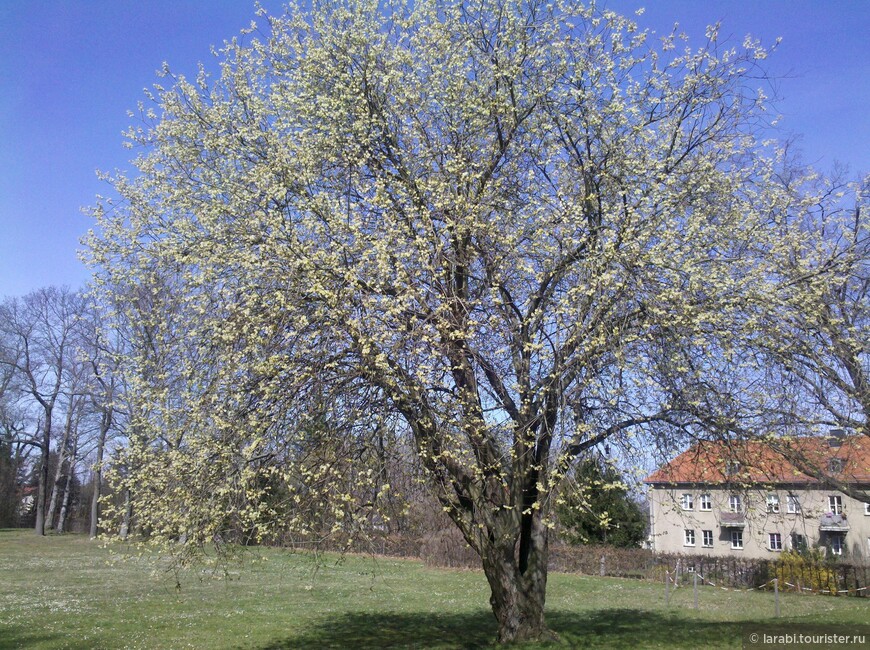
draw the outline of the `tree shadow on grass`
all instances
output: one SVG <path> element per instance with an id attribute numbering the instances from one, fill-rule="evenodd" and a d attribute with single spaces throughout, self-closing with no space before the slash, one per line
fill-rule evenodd
<path id="1" fill-rule="evenodd" d="M 25 648 L 35 645 L 47 644 L 60 645 L 62 637 L 56 634 L 46 634 L 33 629 L 19 626 L 10 626 L 0 624 L 0 650 L 7 650 Z M 65 647 L 74 647 L 67 644 Z M 80 648 L 85 649 L 84 644 Z"/>
<path id="2" fill-rule="evenodd" d="M 573 648 L 606 648 L 616 650 L 635 650 L 639 648 L 699 648 L 740 647 L 743 623 L 710 621 L 678 618 L 672 614 L 623 608 L 595 610 L 579 613 L 560 611 L 549 612 L 547 616 L 548 624 L 559 633 L 562 645 Z"/>
<path id="3" fill-rule="evenodd" d="M 306 629 L 302 634 L 277 641 L 264 647 L 263 650 L 275 650 L 337 648 L 371 649 L 380 648 L 430 648 L 434 647 L 464 649 L 485 647 L 495 638 L 497 630 L 494 618 L 490 611 L 481 610 L 473 613 L 463 614 L 367 612 L 363 613 L 346 613 L 332 619 L 323 620 Z"/>
<path id="4" fill-rule="evenodd" d="M 497 627 L 490 611 L 480 610 L 471 614 L 393 613 L 348 613 L 335 618 L 319 622 L 298 635 L 280 640 L 266 646 L 262 650 L 330 648 L 436 648 L 460 650 L 495 646 Z M 585 612 L 551 611 L 547 614 L 548 625 L 561 636 L 558 642 L 533 647 L 606 648 L 620 649 L 657 648 L 739 647 L 743 624 L 734 622 L 714 622 L 675 618 L 666 614 L 630 609 L 614 609 Z"/>

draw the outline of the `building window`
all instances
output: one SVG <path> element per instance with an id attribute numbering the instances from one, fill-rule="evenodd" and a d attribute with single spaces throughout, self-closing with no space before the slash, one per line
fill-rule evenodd
<path id="1" fill-rule="evenodd" d="M 807 548 L 807 544 L 806 537 L 803 535 L 795 533 L 791 533 L 791 549 L 801 551 L 799 550 L 804 550 Z"/>
<path id="2" fill-rule="evenodd" d="M 870 516 L 870 503 L 865 503 L 864 506 L 864 512 L 865 516 Z"/>
<path id="3" fill-rule="evenodd" d="M 713 546 L 713 530 L 702 530 L 702 537 L 703 547 L 707 547 L 709 548 Z"/>
<path id="4" fill-rule="evenodd" d="M 843 554 L 843 550 L 845 546 L 845 536 L 840 533 L 832 533 L 829 538 L 830 542 L 830 547 L 831 553 L 838 556 Z"/>
<path id="5" fill-rule="evenodd" d="M 780 507 L 779 496 L 776 494 L 767 494 L 767 513 L 780 513 Z"/>
<path id="6" fill-rule="evenodd" d="M 692 494 L 686 493 L 681 495 L 680 503 L 683 510 L 693 510 L 693 498 Z"/>
<path id="7" fill-rule="evenodd" d="M 712 511 L 712 500 L 710 494 L 701 494 L 699 499 L 700 503 L 700 511 Z"/>
<path id="8" fill-rule="evenodd" d="M 737 475 L 740 471 L 741 467 L 740 463 L 736 461 L 728 461 L 726 465 L 726 476 L 733 476 Z"/>
<path id="9" fill-rule="evenodd" d="M 742 512 L 742 501 L 741 496 L 736 494 L 732 494 L 729 498 L 729 508 L 731 512 Z"/>
<path id="10" fill-rule="evenodd" d="M 797 495 L 789 494 L 787 497 L 787 509 L 788 513 L 792 514 L 796 514 L 801 512 L 801 507 L 799 498 Z"/>
<path id="11" fill-rule="evenodd" d="M 743 549 L 743 530 L 731 530 L 731 549 Z"/>
<path id="12" fill-rule="evenodd" d="M 831 474 L 837 473 L 841 473 L 844 468 L 844 463 L 843 459 L 838 458 L 834 458 L 829 460 L 829 470 Z"/>
<path id="13" fill-rule="evenodd" d="M 780 533 L 769 533 L 769 544 L 768 548 L 772 551 L 782 551 L 782 539 Z"/>
<path id="14" fill-rule="evenodd" d="M 829 511 L 835 515 L 839 515 L 843 513 L 842 497 L 838 495 L 829 495 L 828 499 L 829 503 Z"/>
<path id="15" fill-rule="evenodd" d="M 695 546 L 695 533 L 694 529 L 685 529 L 684 534 L 685 534 L 684 543 L 685 546 Z"/>

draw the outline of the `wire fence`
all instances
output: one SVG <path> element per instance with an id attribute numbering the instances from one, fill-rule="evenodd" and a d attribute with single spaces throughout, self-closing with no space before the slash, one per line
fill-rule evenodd
<path id="1" fill-rule="evenodd" d="M 612 549 L 605 547 L 556 547 L 551 552 L 551 570 L 617 577 L 627 577 L 661 581 L 669 574 L 679 584 L 694 583 L 695 575 L 701 576 L 702 584 L 733 590 L 756 590 L 770 587 L 774 578 L 782 590 L 834 595 L 867 596 L 870 585 L 870 564 L 826 557 L 816 554 L 784 553 L 775 560 L 683 555 L 679 554 L 657 554 L 645 549 Z"/>
<path id="2" fill-rule="evenodd" d="M 699 586 L 707 586 L 730 592 L 773 591 L 774 609 L 774 617 L 779 618 L 781 613 L 780 591 L 795 591 L 802 593 L 806 591 L 837 596 L 841 595 L 864 596 L 867 590 L 867 586 L 855 589 L 831 590 L 817 590 L 790 583 L 775 577 L 762 584 L 751 587 L 731 587 L 717 584 L 698 572 L 690 572 L 693 595 L 694 609 L 699 609 L 700 596 L 699 591 Z M 679 560 L 673 570 L 665 570 L 665 606 L 670 607 L 672 595 L 676 590 L 685 586 L 679 578 L 680 574 L 680 564 Z"/>

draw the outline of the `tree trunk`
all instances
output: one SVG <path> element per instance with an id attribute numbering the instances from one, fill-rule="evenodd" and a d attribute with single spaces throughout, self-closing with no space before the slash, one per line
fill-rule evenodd
<path id="1" fill-rule="evenodd" d="M 39 476 L 36 505 L 35 529 L 36 535 L 45 536 L 45 513 L 46 497 L 49 475 L 49 457 L 51 434 L 51 410 L 46 408 L 46 421 L 44 427 L 39 472 Z"/>
<path id="2" fill-rule="evenodd" d="M 35 531 L 37 535 L 45 536 L 45 503 L 46 485 L 48 478 L 48 469 L 46 460 L 42 459 L 40 467 L 39 478 L 36 500 Z"/>
<path id="3" fill-rule="evenodd" d="M 101 489 L 102 471 L 102 467 L 106 437 L 111 421 L 110 411 L 103 413 L 98 441 L 96 462 L 94 467 L 93 484 L 93 492 L 90 507 L 90 514 L 89 535 L 91 539 L 96 538 L 98 531 L 99 507 L 99 501 Z"/>
<path id="4" fill-rule="evenodd" d="M 72 452 L 70 456 L 69 466 L 64 489 L 64 493 L 57 527 L 57 531 L 62 534 L 65 530 L 65 524 L 69 511 L 69 506 L 71 498 L 72 481 L 74 475 L 76 458 L 78 449 L 78 434 L 74 437 Z"/>
<path id="5" fill-rule="evenodd" d="M 98 460 L 96 466 L 93 476 L 92 484 L 93 486 L 93 493 L 91 498 L 89 524 L 89 538 L 93 539 L 97 537 L 98 531 L 99 507 L 99 501 L 101 489 L 101 460 Z M 102 454 L 102 448 L 99 448 L 98 459 L 100 458 Z"/>
<path id="6" fill-rule="evenodd" d="M 547 637 L 551 634 L 546 626 L 544 618 L 545 588 L 539 583 L 530 589 L 523 588 L 525 581 L 517 574 L 514 564 L 510 559 L 495 558 L 483 562 L 485 573 L 491 589 L 490 605 L 498 623 L 498 643 L 508 643 L 522 641 L 536 641 Z"/>
<path id="7" fill-rule="evenodd" d="M 121 540 L 126 540 L 129 534 L 130 530 L 132 515 L 132 504 L 131 495 L 129 489 L 124 490 L 125 508 L 122 522 L 120 527 L 119 536 Z"/>
<path id="8" fill-rule="evenodd" d="M 490 603 L 498 624 L 498 643 L 533 641 L 553 641 L 558 637 L 546 626 L 544 612 L 546 595 L 548 550 L 548 532 L 538 514 L 525 516 L 527 527 L 525 533 L 528 543 L 521 542 L 517 551 L 512 547 L 486 549 L 482 555 L 483 568 L 491 589 Z"/>
<path id="9" fill-rule="evenodd" d="M 51 490 L 49 502 L 45 519 L 47 528 L 52 530 L 55 526 L 54 523 L 58 497 L 59 487 L 62 481 L 62 471 L 64 459 L 64 453 L 62 447 L 58 453 L 58 462 L 54 477 L 51 486 Z"/>
<path id="10" fill-rule="evenodd" d="M 70 498 L 73 468 L 71 464 L 70 469 L 66 479 L 63 498 L 57 525 L 56 529 L 58 533 L 63 533 L 65 529 L 65 521 L 68 513 Z"/>
<path id="11" fill-rule="evenodd" d="M 54 528 L 55 512 L 56 512 L 60 486 L 62 482 L 64 461 L 67 454 L 67 447 L 72 430 L 76 407 L 73 400 L 71 398 L 68 410 L 62 440 L 58 448 L 58 458 L 46 520 L 46 525 L 49 529 Z"/>

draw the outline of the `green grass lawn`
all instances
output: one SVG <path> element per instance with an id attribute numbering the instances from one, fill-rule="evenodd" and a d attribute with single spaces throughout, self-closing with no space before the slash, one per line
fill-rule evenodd
<path id="1" fill-rule="evenodd" d="M 275 549 L 258 550 L 242 565 L 231 567 L 229 578 L 215 579 L 199 571 L 187 571 L 176 590 L 174 576 L 160 571 L 157 560 L 132 556 L 123 562 L 124 548 L 113 552 L 77 535 L 38 537 L 29 531 L 0 530 L 0 648 L 368 648 L 473 648 L 490 646 L 497 630 L 488 606 L 488 588 L 482 572 L 426 568 L 420 561 L 357 557 L 329 558 L 318 565 L 309 557 Z M 561 638 L 549 647 L 584 648 L 740 648 L 743 627 L 753 623 L 774 624 L 774 597 L 770 592 L 728 592 L 709 587 L 700 590 L 700 610 L 693 610 L 692 588 L 679 588 L 666 608 L 663 585 L 639 581 L 552 574 L 548 598 L 548 622 Z M 804 625 L 815 623 L 847 625 L 870 623 L 870 599 L 786 594 L 781 596 L 782 622 Z"/>

